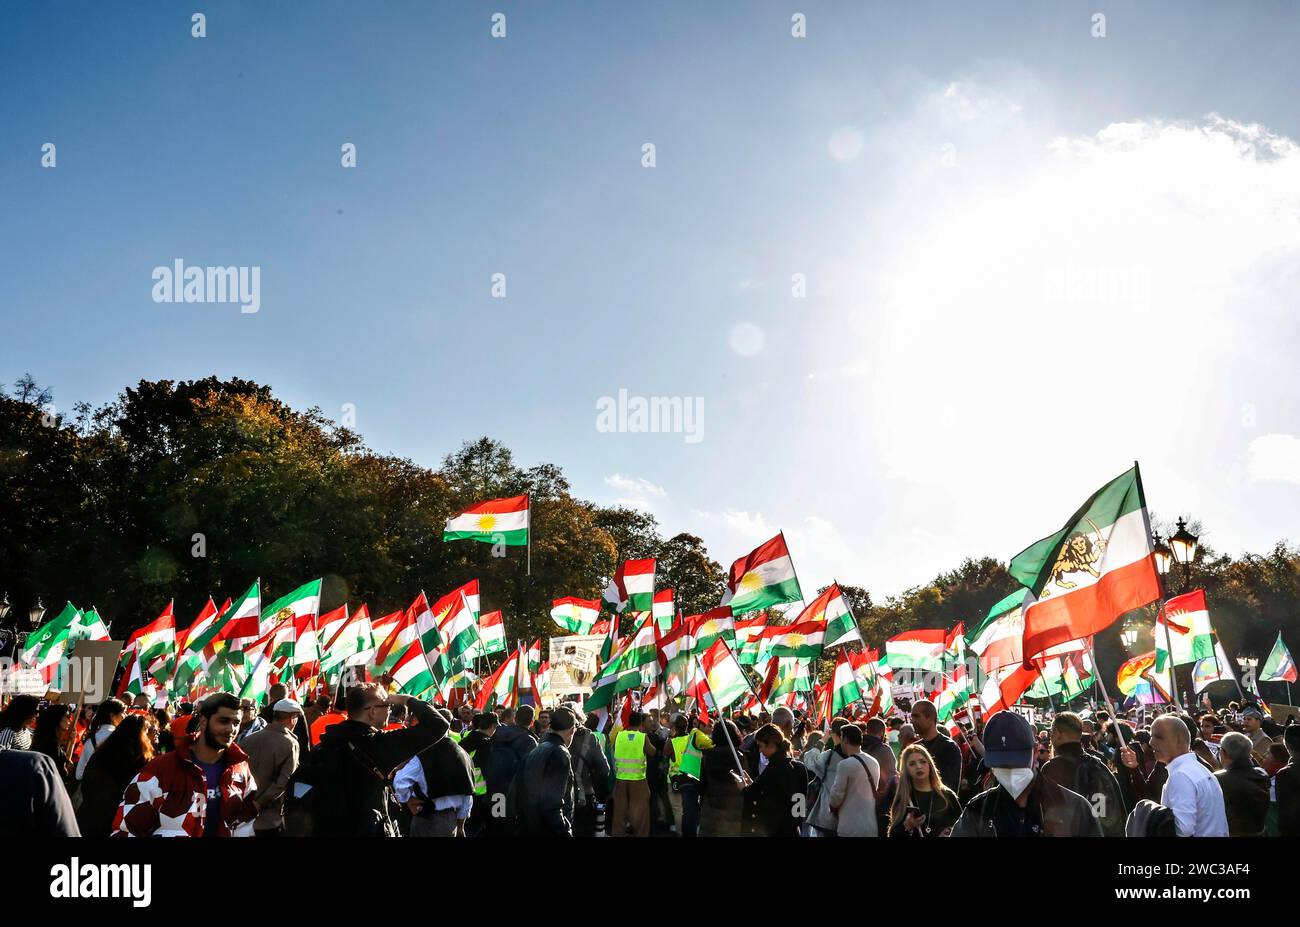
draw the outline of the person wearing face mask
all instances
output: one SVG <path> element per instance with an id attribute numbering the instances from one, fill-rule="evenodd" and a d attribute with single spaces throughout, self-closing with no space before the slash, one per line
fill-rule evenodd
<path id="1" fill-rule="evenodd" d="M 996 786 L 974 797 L 963 811 L 952 832 L 952 837 L 1070 837 L 1103 836 L 1100 824 L 1087 799 L 1047 778 L 1034 765 L 1035 735 L 1028 721 L 1014 711 L 1002 710 L 987 721 L 983 737 L 984 762 L 997 780 Z"/>

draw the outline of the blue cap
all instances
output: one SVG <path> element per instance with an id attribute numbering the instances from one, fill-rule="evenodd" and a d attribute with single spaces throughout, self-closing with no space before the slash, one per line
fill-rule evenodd
<path id="1" fill-rule="evenodd" d="M 1010 710 L 1002 710 L 993 715 L 986 723 L 982 739 L 985 747 L 985 764 L 989 767 L 1003 767 L 1018 768 L 1031 766 L 1035 746 L 1035 736 L 1030 724 L 1022 715 Z"/>

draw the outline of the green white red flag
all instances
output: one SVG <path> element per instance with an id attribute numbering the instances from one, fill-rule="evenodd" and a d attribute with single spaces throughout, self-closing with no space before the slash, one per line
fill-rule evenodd
<path id="1" fill-rule="evenodd" d="M 832 699 L 831 704 L 832 716 L 841 714 L 855 704 L 861 709 L 862 694 L 857 683 L 847 650 L 841 650 L 838 654 L 831 682 Z"/>
<path id="2" fill-rule="evenodd" d="M 857 625 L 848 603 L 837 584 L 832 584 L 812 601 L 794 620 L 795 625 L 811 622 L 824 622 L 825 626 L 824 646 L 828 648 L 854 642 L 861 643 L 862 639 Z"/>
<path id="3" fill-rule="evenodd" d="M 1172 653 L 1173 666 L 1191 664 L 1203 659 L 1214 659 L 1214 631 L 1210 621 L 1204 590 L 1198 589 L 1169 599 L 1158 614 L 1154 636 L 1156 652 L 1156 666 L 1158 670 L 1164 670 Z"/>
<path id="4" fill-rule="evenodd" d="M 655 560 L 651 558 L 623 562 L 618 567 L 604 595 L 604 601 L 609 602 L 619 614 L 629 609 L 634 612 L 652 613 L 653 609 L 655 574 Z"/>
<path id="5" fill-rule="evenodd" d="M 165 686 L 175 670 L 176 660 L 176 632 L 173 608 L 175 600 L 170 600 L 154 621 L 136 630 L 128 639 L 123 650 L 123 655 L 130 654 L 139 667 L 142 680 L 153 681 Z"/>
<path id="6" fill-rule="evenodd" d="M 715 704 L 718 709 L 724 709 L 743 697 L 752 693 L 742 669 L 724 640 L 719 639 L 701 656 L 700 663 Z"/>
<path id="7" fill-rule="evenodd" d="M 1268 657 L 1259 671 L 1258 680 L 1265 682 L 1282 682 L 1293 683 L 1297 681 L 1297 672 L 1296 665 L 1279 632 L 1277 639 Z"/>
<path id="8" fill-rule="evenodd" d="M 1008 572 L 1030 591 L 1025 601 L 1025 628 L 1022 649 L 1027 661 L 1057 645 L 1086 638 L 1109 626 L 1123 614 L 1160 599 L 1161 589 L 1153 558 L 1150 526 L 1138 469 L 1136 465 L 1095 492 L 1060 530 L 1028 547 L 1010 561 Z"/>
<path id="9" fill-rule="evenodd" d="M 550 614 L 554 622 L 562 629 L 570 634 L 581 635 L 589 634 L 599 618 L 600 600 L 586 600 L 574 597 L 565 597 L 554 600 Z"/>
<path id="10" fill-rule="evenodd" d="M 984 621 L 966 635 L 966 647 L 978 657 L 981 670 L 986 675 L 1006 666 L 1023 664 L 1024 660 L 1022 644 L 1024 627 L 1024 600 L 1029 590 L 1023 587 L 993 605 Z"/>
<path id="11" fill-rule="evenodd" d="M 825 637 L 826 624 L 824 620 L 810 620 L 787 625 L 770 625 L 763 630 L 760 640 L 760 659 L 767 656 L 780 657 L 816 658 L 821 656 Z"/>
<path id="12" fill-rule="evenodd" d="M 673 625 L 675 613 L 674 598 L 674 589 L 665 589 L 654 593 L 652 609 L 652 614 L 661 631 L 668 631 Z"/>

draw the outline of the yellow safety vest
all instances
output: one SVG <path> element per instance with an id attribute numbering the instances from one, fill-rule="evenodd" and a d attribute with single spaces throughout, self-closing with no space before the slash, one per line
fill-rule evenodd
<path id="1" fill-rule="evenodd" d="M 670 766 L 670 775 L 683 774 L 697 780 L 700 779 L 702 767 L 702 754 L 695 745 L 695 731 L 690 734 L 673 738 L 674 758 Z"/>
<path id="2" fill-rule="evenodd" d="M 471 763 L 473 782 L 474 795 L 486 795 L 486 783 L 481 769 L 473 763 L 475 751 L 466 751 Z"/>
<path id="3" fill-rule="evenodd" d="M 647 762 L 645 752 L 646 735 L 641 732 L 620 732 L 615 741 L 614 752 L 616 780 L 646 780 Z"/>

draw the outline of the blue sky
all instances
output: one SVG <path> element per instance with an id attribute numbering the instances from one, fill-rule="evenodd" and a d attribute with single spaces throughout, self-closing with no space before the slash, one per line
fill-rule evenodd
<path id="1" fill-rule="evenodd" d="M 1220 550 L 1259 549 L 1288 534 L 1300 514 L 1295 305 L 1300 234 L 1299 12 L 1289 3 L 908 4 L 738 3 L 135 3 L 0 4 L 1 376 L 10 382 L 26 370 L 54 388 L 57 404 L 106 401 L 139 378 L 252 377 L 298 407 L 356 408 L 356 425 L 372 447 L 432 466 L 464 440 L 488 433 L 513 447 L 521 464 L 560 463 L 582 496 L 649 507 L 670 531 L 695 530 L 724 565 L 783 527 L 807 589 L 837 577 L 888 595 L 974 555 L 1008 556 L 1059 525 L 1086 495 L 1138 459 L 1155 512 L 1196 511 Z M 151 270 L 179 258 L 190 264 L 261 266 L 261 308 L 152 302 Z M 596 400 L 618 394 L 703 397 L 703 441 L 676 434 L 607 434 L 596 431 Z M 189 35 L 195 6 L 208 14 L 206 39 Z M 807 39 L 790 37 L 791 13 L 807 14 Z M 508 298 L 490 298 L 492 274 L 506 273 Z M 340 167 L 342 143 L 357 145 L 357 168 Z M 494 11 L 507 14 L 506 38 L 489 36 Z M 43 143 L 57 144 L 57 168 L 40 167 Z M 805 275 L 807 298 L 791 298 L 792 274 Z M 1095 10 L 1106 14 L 1106 38 L 1091 37 Z M 643 143 L 656 145 L 656 167 L 641 166 Z"/>

